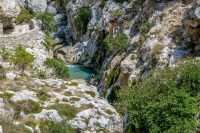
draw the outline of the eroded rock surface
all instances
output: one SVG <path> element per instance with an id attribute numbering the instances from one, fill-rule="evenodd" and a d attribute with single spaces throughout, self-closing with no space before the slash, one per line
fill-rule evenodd
<path id="1" fill-rule="evenodd" d="M 5 27 L 10 26 L 14 21 L 15 23 L 15 18 L 17 18 L 17 17 L 20 13 L 20 7 L 15 0 L 4 0 L 0 1 L 0 23 L 4 24 L 3 25 L 3 27 Z"/>

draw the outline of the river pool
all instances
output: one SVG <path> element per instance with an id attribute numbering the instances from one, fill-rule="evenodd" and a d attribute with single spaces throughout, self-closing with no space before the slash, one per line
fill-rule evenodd
<path id="1" fill-rule="evenodd" d="M 91 75 L 94 74 L 95 76 L 95 72 L 86 67 L 79 65 L 67 65 L 69 70 L 69 79 L 77 79 L 90 80 L 91 79 Z"/>

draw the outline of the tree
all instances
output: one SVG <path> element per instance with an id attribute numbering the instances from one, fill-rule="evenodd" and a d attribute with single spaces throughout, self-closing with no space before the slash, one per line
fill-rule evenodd
<path id="1" fill-rule="evenodd" d="M 185 61 L 179 64 L 174 68 L 166 68 L 157 70 L 153 72 L 149 77 L 140 79 L 136 84 L 122 92 L 121 97 L 126 96 L 125 102 L 127 105 L 127 110 L 129 113 L 129 125 L 131 125 L 135 128 L 133 128 L 136 132 L 143 131 L 152 133 L 156 133 L 160 132 L 165 133 L 185 133 L 192 132 L 196 129 L 197 125 L 197 120 L 196 116 L 198 113 L 197 99 L 197 95 L 200 89 L 199 81 L 200 77 L 200 61 Z"/>
<path id="2" fill-rule="evenodd" d="M 115 52 L 124 51 L 127 49 L 128 45 L 128 39 L 126 35 L 123 33 L 119 32 L 113 37 L 112 37 L 108 35 L 104 40 L 104 42 L 108 47 L 111 52 Z"/>

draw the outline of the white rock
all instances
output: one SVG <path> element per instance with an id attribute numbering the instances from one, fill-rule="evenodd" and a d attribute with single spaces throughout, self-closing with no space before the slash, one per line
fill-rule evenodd
<path id="1" fill-rule="evenodd" d="M 3 133 L 3 130 L 1 124 L 0 127 L 0 133 Z"/>
<path id="2" fill-rule="evenodd" d="M 3 68 L 7 69 L 11 66 L 9 62 L 2 62 L 1 64 Z"/>
<path id="3" fill-rule="evenodd" d="M 53 15 L 56 15 L 57 13 L 57 12 L 56 8 L 50 5 L 50 6 L 47 7 L 47 12 Z"/>
<path id="4" fill-rule="evenodd" d="M 5 105 L 2 98 L 0 98 L 0 108 L 4 107 Z"/>
<path id="5" fill-rule="evenodd" d="M 35 92 L 26 90 L 22 90 L 22 91 L 15 92 L 13 97 L 11 97 L 11 100 L 14 102 L 26 100 L 31 100 L 37 102 L 39 101 Z"/>
<path id="6" fill-rule="evenodd" d="M 6 77 L 11 80 L 14 80 L 18 75 L 12 72 L 8 72 L 7 74 L 6 72 Z"/>
<path id="7" fill-rule="evenodd" d="M 109 118 L 106 118 L 102 116 L 100 116 L 100 119 L 99 117 L 98 121 L 101 127 L 106 127 L 109 123 L 110 119 L 109 121 Z"/>
<path id="8" fill-rule="evenodd" d="M 50 120 L 55 122 L 59 122 L 62 121 L 62 118 L 61 118 L 56 110 L 49 110 L 43 109 L 40 113 L 36 114 L 34 114 L 35 118 L 38 119 L 45 119 Z"/>
<path id="9" fill-rule="evenodd" d="M 29 9 L 30 10 L 34 12 L 45 12 L 47 7 L 47 1 L 45 0 L 27 0 L 27 5 Z"/>

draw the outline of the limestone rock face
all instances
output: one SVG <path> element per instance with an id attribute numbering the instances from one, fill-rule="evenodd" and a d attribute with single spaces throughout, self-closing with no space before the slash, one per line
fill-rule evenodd
<path id="1" fill-rule="evenodd" d="M 199 29 L 200 25 L 200 0 L 195 0 L 197 1 L 194 1 L 190 8 L 189 7 L 187 11 L 186 11 L 182 17 L 182 19 L 183 23 L 187 29 L 188 33 L 189 33 L 190 37 L 195 44 L 196 45 L 195 47 L 195 51 L 200 51 L 200 44 L 199 46 L 200 38 L 199 40 L 200 33 L 200 27 Z"/>
<path id="2" fill-rule="evenodd" d="M 57 10 L 53 5 L 52 7 L 51 5 L 47 7 L 47 12 L 53 14 L 51 15 L 56 15 L 57 14 Z"/>
<path id="3" fill-rule="evenodd" d="M 28 0 L 26 1 L 28 9 L 34 12 L 45 12 L 47 7 L 47 1 L 45 0 Z"/>
<path id="4" fill-rule="evenodd" d="M 185 23 L 186 24 L 192 26 L 190 27 L 194 27 L 194 28 L 199 26 L 200 24 L 200 0 L 196 0 L 198 1 L 194 1 L 192 7 L 187 10 L 183 16 L 183 20 Z"/>
<path id="5" fill-rule="evenodd" d="M 20 7 L 15 0 L 4 0 L 0 1 L 0 23 L 3 23 L 3 27 L 9 26 L 10 25 L 14 22 L 16 17 L 20 14 Z"/>

